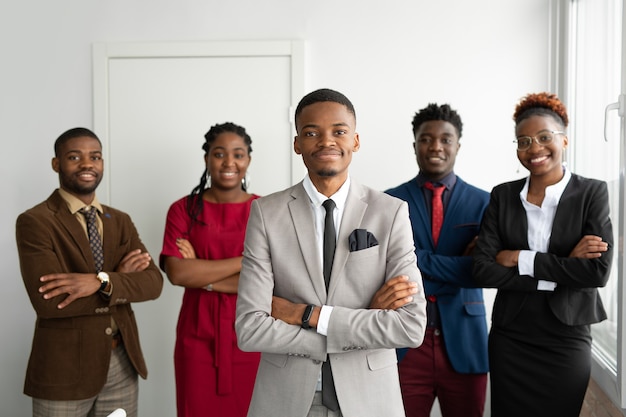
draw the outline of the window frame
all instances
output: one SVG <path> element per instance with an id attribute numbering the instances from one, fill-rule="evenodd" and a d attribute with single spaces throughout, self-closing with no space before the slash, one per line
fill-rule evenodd
<path id="1" fill-rule="evenodd" d="M 611 279 L 617 279 L 617 346 L 615 364 L 604 355 L 602 351 L 592 344 L 592 367 L 591 376 L 616 406 L 622 409 L 622 415 L 626 406 L 626 354 L 625 350 L 626 322 L 626 310 L 623 305 L 626 298 L 626 288 L 623 284 L 626 270 L 622 243 L 626 234 L 626 198 L 625 194 L 626 150 L 626 124 L 624 119 L 626 96 L 626 44 L 624 24 L 626 20 L 626 0 L 622 0 L 621 85 L 617 93 L 619 106 L 613 106 L 618 112 L 620 122 L 619 137 L 611 139 L 620 141 L 619 154 L 619 204 L 618 213 L 611 213 L 612 221 L 617 223 L 617 234 L 614 238 L 614 260 L 617 264 L 617 277 L 612 276 Z M 571 108 L 570 104 L 576 102 L 576 89 L 574 88 L 576 43 L 577 28 L 575 22 L 578 2 L 586 0 L 550 0 L 549 27 L 549 46 L 548 71 L 549 89 L 554 92 Z M 575 142 L 566 153 L 566 163 L 573 159 Z M 614 115 L 610 123 L 615 123 Z M 574 165 L 571 170 L 577 171 Z"/>

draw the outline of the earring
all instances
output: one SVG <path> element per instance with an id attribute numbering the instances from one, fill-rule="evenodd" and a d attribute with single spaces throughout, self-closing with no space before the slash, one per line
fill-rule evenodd
<path id="1" fill-rule="evenodd" d="M 249 186 L 249 181 L 247 173 L 246 176 L 243 177 L 241 181 L 241 187 L 243 191 L 247 191 L 247 190 Z"/>

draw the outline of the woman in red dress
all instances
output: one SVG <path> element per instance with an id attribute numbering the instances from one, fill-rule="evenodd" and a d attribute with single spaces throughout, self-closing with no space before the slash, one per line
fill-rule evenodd
<path id="1" fill-rule="evenodd" d="M 177 336 L 174 355 L 176 384 L 177 412 L 179 417 L 202 417 L 207 416 L 246 417 L 261 354 L 244 352 L 238 348 L 234 326 L 237 291 L 246 226 L 252 201 L 260 196 L 247 193 L 246 172 L 251 160 L 251 139 L 243 127 L 230 123 L 213 125 L 206 135 L 204 145 L 206 168 L 200 183 L 189 195 L 173 203 L 168 212 L 160 264 L 172 284 L 185 287 L 177 328 Z"/>

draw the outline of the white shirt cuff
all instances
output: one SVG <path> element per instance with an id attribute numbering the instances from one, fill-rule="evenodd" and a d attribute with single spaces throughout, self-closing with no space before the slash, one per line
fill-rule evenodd
<path id="1" fill-rule="evenodd" d="M 536 251 L 525 250 L 521 250 L 519 254 L 518 261 L 518 271 L 520 275 L 526 275 L 534 277 L 534 263 L 535 257 L 537 253 Z"/>
<path id="2" fill-rule="evenodd" d="M 542 291 L 554 291 L 557 286 L 558 285 L 554 282 L 542 280 L 538 280 L 537 283 L 537 290 Z"/>
<path id="3" fill-rule="evenodd" d="M 518 271 L 520 275 L 526 275 L 530 276 L 534 278 L 534 262 L 537 252 L 528 250 L 521 250 L 518 259 Z M 537 290 L 542 291 L 554 291 L 557 286 L 558 285 L 554 282 L 542 280 L 537 280 Z"/>
<path id="4" fill-rule="evenodd" d="M 326 336 L 328 331 L 328 327 L 330 318 L 333 308 L 332 306 L 322 305 L 320 313 L 318 320 L 316 329 L 319 334 Z"/>

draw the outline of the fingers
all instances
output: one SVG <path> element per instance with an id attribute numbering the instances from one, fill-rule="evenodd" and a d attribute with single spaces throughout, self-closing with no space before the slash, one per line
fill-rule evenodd
<path id="1" fill-rule="evenodd" d="M 56 306 L 60 309 L 64 308 L 77 299 L 89 296 L 97 292 L 100 287 L 100 282 L 96 279 L 95 274 L 50 274 L 40 278 L 40 281 L 44 283 L 38 290 L 46 300 L 67 294 L 66 298 Z"/>
<path id="2" fill-rule="evenodd" d="M 570 254 L 570 257 L 574 257 L 586 259 L 591 259 L 601 257 L 603 252 L 606 252 L 608 249 L 608 243 L 602 241 L 601 237 L 593 235 L 586 235 L 585 237 L 584 235 Z"/>
<path id="3" fill-rule="evenodd" d="M 128 273 L 131 272 L 137 272 L 145 270 L 150 264 L 151 257 L 148 252 L 141 253 L 141 250 L 137 249 L 130 252 L 126 255 L 117 267 L 116 272 Z"/>
<path id="4" fill-rule="evenodd" d="M 418 292 L 417 283 L 410 281 L 407 276 L 399 276 L 391 279 L 384 284 L 375 294 L 370 304 L 370 308 L 383 309 L 392 309 L 394 310 L 403 306 L 412 301 L 413 301 L 413 295 Z"/>
<path id="5" fill-rule="evenodd" d="M 463 253 L 462 256 L 471 256 L 473 251 L 475 247 L 477 242 L 478 236 L 475 236 L 468 244 Z"/>
<path id="6" fill-rule="evenodd" d="M 179 250 L 179 251 L 183 257 L 183 259 L 195 259 L 196 257 L 195 251 L 193 247 L 190 242 L 186 239 L 182 238 L 177 238 L 176 240 L 176 244 Z"/>

